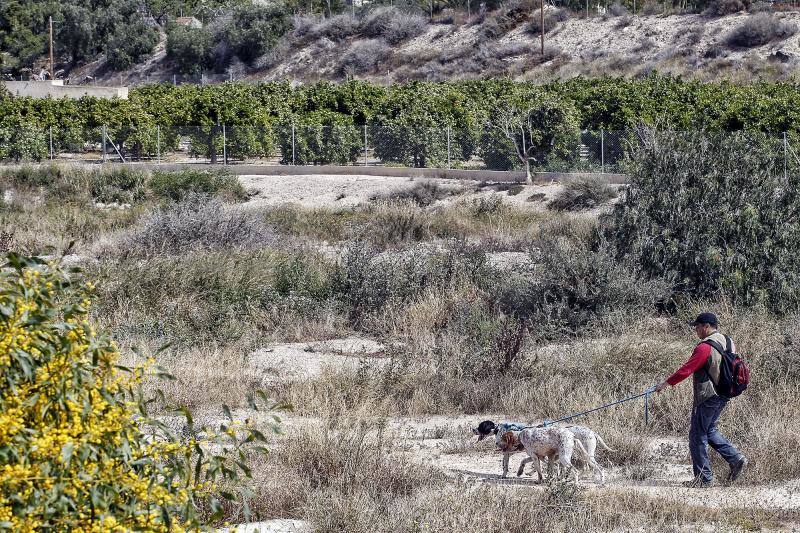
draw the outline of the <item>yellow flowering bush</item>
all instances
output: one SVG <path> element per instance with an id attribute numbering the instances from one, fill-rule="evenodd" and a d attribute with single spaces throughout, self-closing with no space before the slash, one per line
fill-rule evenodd
<path id="1" fill-rule="evenodd" d="M 202 438 L 180 440 L 162 424 L 148 416 L 141 382 L 147 375 L 161 372 L 154 364 L 128 370 L 116 365 L 118 350 L 113 341 L 95 331 L 87 320 L 92 284 L 77 282 L 55 265 L 9 253 L 7 264 L 0 271 L 0 490 L 0 530 L 27 531 L 178 531 L 199 529 L 201 516 L 211 521 L 222 512 L 216 495 L 233 496 L 218 489 L 218 481 L 240 480 L 240 473 L 250 476 L 244 460 L 246 449 L 264 436 L 248 427 L 221 426 L 220 432 L 201 432 Z"/>

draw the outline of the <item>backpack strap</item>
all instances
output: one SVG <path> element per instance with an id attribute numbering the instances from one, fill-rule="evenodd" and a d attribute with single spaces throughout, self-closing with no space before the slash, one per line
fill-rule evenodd
<path id="1" fill-rule="evenodd" d="M 714 340 L 710 339 L 705 340 L 700 344 L 707 344 L 709 345 L 721 354 L 723 354 L 730 351 L 731 346 L 731 342 L 730 338 L 726 336 L 726 343 L 729 350 L 724 349 L 721 344 Z"/>
<path id="2" fill-rule="evenodd" d="M 701 344 L 707 344 L 711 346 L 721 354 L 728 353 L 733 353 L 733 345 L 732 340 L 729 336 L 725 335 L 724 336 L 726 340 L 726 345 L 724 349 L 722 345 L 716 341 L 711 339 L 707 339 L 701 342 Z"/>

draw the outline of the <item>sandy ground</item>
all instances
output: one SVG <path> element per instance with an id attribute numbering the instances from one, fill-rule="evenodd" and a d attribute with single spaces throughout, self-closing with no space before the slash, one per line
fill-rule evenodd
<path id="1" fill-rule="evenodd" d="M 746 470 L 740 486 L 717 485 L 709 489 L 688 489 L 680 486 L 680 482 L 692 478 L 687 438 L 658 438 L 650 442 L 644 467 L 645 473 L 643 481 L 633 481 L 629 467 L 613 466 L 598 449 L 597 457 L 606 474 L 606 483 L 602 486 L 589 471 L 582 472 L 580 483 L 590 491 L 634 492 L 665 500 L 719 508 L 739 508 L 752 507 L 772 511 L 800 511 L 800 479 L 780 483 L 748 484 Z M 512 456 L 508 478 L 501 478 L 501 454 L 495 450 L 493 438 L 478 442 L 470 430 L 483 420 L 504 420 L 503 414 L 481 413 L 469 415 L 400 417 L 384 420 L 387 431 L 395 433 L 396 453 L 418 462 L 426 468 L 443 470 L 446 475 L 472 486 L 488 484 L 513 490 L 520 487 L 545 487 L 538 483 L 535 470 L 517 478 L 515 474 L 523 453 Z M 384 346 L 372 340 L 351 337 L 316 343 L 281 344 L 271 347 L 271 351 L 258 351 L 251 355 L 251 363 L 261 368 L 271 365 L 277 369 L 276 378 L 289 380 L 316 375 L 326 366 L 337 367 L 360 364 L 382 364 Z M 322 425 L 322 420 L 288 415 L 282 417 L 281 426 L 284 433 Z M 267 522 L 251 525 L 258 532 L 306 531 L 307 524 L 299 521 L 290 523 Z M 236 417 L 249 416 L 245 409 L 234 413 Z M 280 446 L 281 436 L 277 436 L 273 446 Z M 525 423 L 537 422 L 532 420 L 520 420 Z M 717 476 L 724 476 L 726 472 L 717 472 Z"/>
<path id="2" fill-rule="evenodd" d="M 505 202 L 521 207 L 540 208 L 560 190 L 560 184 L 525 185 L 515 194 L 509 194 L 508 184 L 489 186 L 478 190 L 479 185 L 478 181 L 426 178 L 406 178 L 354 175 L 250 176 L 240 176 L 240 181 L 251 196 L 250 205 L 280 205 L 289 203 L 311 208 L 345 208 L 369 202 L 371 199 L 402 190 L 410 189 L 423 182 L 434 183 L 444 188 L 451 189 L 458 193 L 442 201 L 443 204 L 463 200 L 472 200 L 496 194 L 500 194 Z"/>

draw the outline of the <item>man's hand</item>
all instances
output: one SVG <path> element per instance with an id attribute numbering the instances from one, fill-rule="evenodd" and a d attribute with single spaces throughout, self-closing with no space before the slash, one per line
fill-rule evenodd
<path id="1" fill-rule="evenodd" d="M 656 391 L 654 392 L 660 392 L 669 386 L 669 384 L 665 381 L 656 386 L 654 390 Z"/>

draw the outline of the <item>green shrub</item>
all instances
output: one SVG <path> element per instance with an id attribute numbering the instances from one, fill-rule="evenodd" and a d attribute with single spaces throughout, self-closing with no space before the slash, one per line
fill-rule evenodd
<path id="1" fill-rule="evenodd" d="M 368 245 L 360 243 L 349 246 L 340 265 L 337 291 L 349 308 L 350 320 L 357 324 L 369 314 L 378 312 L 391 303 L 401 303 L 409 301 L 428 289 L 442 290 L 469 280 L 475 281 L 482 280 L 488 272 L 485 254 L 479 250 L 464 248 L 451 248 L 443 252 L 436 253 L 417 248 L 382 253 Z"/>
<path id="2" fill-rule="evenodd" d="M 213 35 L 207 28 L 194 28 L 176 24 L 168 30 L 166 47 L 167 57 L 174 62 L 179 72 L 185 74 L 199 74 L 212 66 L 212 57 L 214 44 Z"/>
<path id="3" fill-rule="evenodd" d="M 740 305 L 763 303 L 778 312 L 794 309 L 800 302 L 800 227 L 796 219 L 800 201 L 794 184 L 798 170 L 791 160 L 789 171 L 784 178 L 784 149 L 780 140 L 765 135 L 743 132 L 731 134 L 643 130 L 641 146 L 637 147 L 629 177 L 630 185 L 610 217 L 608 232 L 620 253 L 638 264 L 649 277 L 669 277 L 674 279 L 674 292 L 707 299 L 724 294 Z"/>
<path id="4" fill-rule="evenodd" d="M 581 176 L 565 181 L 562 188 L 557 195 L 547 206 L 551 209 L 562 211 L 574 211 L 595 208 L 618 196 L 616 190 L 602 178 L 591 176 Z"/>
<path id="5" fill-rule="evenodd" d="M 282 36 L 286 34 L 291 28 L 291 12 L 286 5 L 277 2 L 276 4 L 262 5 L 255 4 L 238 6 L 234 10 L 230 21 L 226 27 L 227 38 L 230 43 L 235 54 L 244 62 L 250 63 L 270 50 Z"/>
<path id="6" fill-rule="evenodd" d="M 666 285 L 662 280 L 645 281 L 639 268 L 634 263 L 619 261 L 615 256 L 611 247 L 596 236 L 560 234 L 559 228 L 546 226 L 541 230 L 543 235 L 536 244 L 533 258 L 536 275 L 509 278 L 496 293 L 502 310 L 527 320 L 536 327 L 532 330 L 539 338 L 554 338 L 583 334 L 591 327 L 610 320 L 619 322 L 633 317 L 651 314 L 669 293 Z"/>
<path id="7" fill-rule="evenodd" d="M 190 193 L 199 193 L 211 196 L 218 196 L 231 201 L 242 201 L 247 199 L 247 194 L 236 176 L 225 170 L 195 170 L 188 167 L 176 172 L 155 171 L 148 184 L 149 188 L 156 197 L 177 201 L 181 200 Z"/>
<path id="8" fill-rule="evenodd" d="M 20 120 L 15 120 L 0 124 L 0 160 L 27 161 L 40 161 L 48 156 L 48 147 L 45 129 L 33 123 Z"/>
<path id="9" fill-rule="evenodd" d="M 124 166 L 122 167 L 113 167 L 108 170 L 90 171 L 91 187 L 90 191 L 93 199 L 98 202 L 109 203 L 131 204 L 143 201 L 147 194 L 146 179 L 146 174 L 139 170 Z"/>
<path id="10" fill-rule="evenodd" d="M 158 43 L 159 37 L 158 32 L 150 25 L 141 20 L 137 20 L 132 23 L 120 24 L 114 34 L 110 37 L 105 46 L 107 64 L 114 70 L 125 70 L 138 63 L 146 56 L 150 54 Z"/>
<path id="11" fill-rule="evenodd" d="M 61 202 L 73 200 L 81 202 L 92 202 L 133 204 L 144 200 L 147 192 L 146 184 L 147 176 L 145 172 L 128 166 L 95 169 L 78 166 L 70 166 L 49 164 L 38 166 L 23 166 L 16 169 L 7 169 L 0 171 L 0 180 L 6 181 L 12 186 L 18 188 L 44 188 L 44 200 Z"/>
<path id="12" fill-rule="evenodd" d="M 222 513 L 219 498 L 234 499 L 221 490 L 220 482 L 236 490 L 250 471 L 244 460 L 254 439 L 264 440 L 260 433 L 234 423 L 216 432 L 203 428 L 202 437 L 185 442 L 147 412 L 151 400 L 142 391 L 142 383 L 164 373 L 150 361 L 147 367 L 125 368 L 117 365 L 120 351 L 108 336 L 96 333 L 88 318 L 92 285 L 43 264 L 42 260 L 9 254 L 7 267 L 0 273 L 0 306 L 3 316 L 0 326 L 0 364 L 5 386 L 14 393 L 0 395 L 0 456 L 4 465 L 0 477 L 0 513 L 4 528 L 17 531 L 131 530 L 167 531 L 199 529 L 204 518 L 216 521 Z"/>

